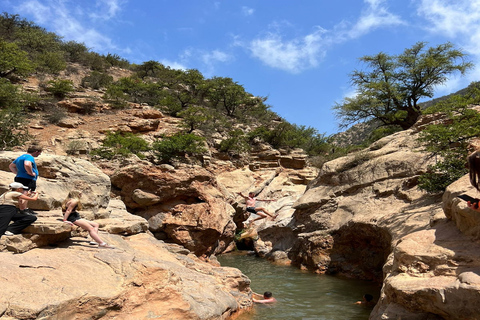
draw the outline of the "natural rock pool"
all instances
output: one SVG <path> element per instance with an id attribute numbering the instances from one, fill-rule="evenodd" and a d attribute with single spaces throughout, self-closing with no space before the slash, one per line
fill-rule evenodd
<path id="1" fill-rule="evenodd" d="M 266 291 L 271 291 L 278 302 L 273 305 L 256 305 L 252 310 L 241 315 L 236 320 L 294 319 L 309 320 L 367 320 L 372 308 L 354 304 L 366 293 L 372 294 L 377 302 L 379 296 L 380 286 L 372 282 L 340 278 L 329 275 L 318 275 L 289 266 L 282 266 L 273 264 L 267 260 L 240 252 L 217 256 L 218 260 L 222 266 L 236 267 L 251 279 L 251 287 L 254 292 L 261 294 Z"/>

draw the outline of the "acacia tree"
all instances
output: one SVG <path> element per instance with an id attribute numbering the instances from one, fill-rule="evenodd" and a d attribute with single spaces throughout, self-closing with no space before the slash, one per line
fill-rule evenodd
<path id="1" fill-rule="evenodd" d="M 466 54 L 449 43 L 441 44 L 437 46 L 428 48 L 426 42 L 419 42 L 398 56 L 392 56 L 382 52 L 372 56 L 365 56 L 359 59 L 369 67 L 369 71 L 362 71 L 356 70 L 350 75 L 352 84 L 356 87 L 358 93 L 355 97 L 347 98 L 341 103 L 336 103 L 334 110 L 344 128 L 354 123 L 375 119 L 380 121 L 383 125 L 396 125 L 404 129 L 410 128 L 416 121 L 421 113 L 418 103 L 421 98 L 427 97 L 432 98 L 435 86 L 445 83 L 449 75 L 459 71 L 462 75 L 474 65 L 466 60 Z"/>

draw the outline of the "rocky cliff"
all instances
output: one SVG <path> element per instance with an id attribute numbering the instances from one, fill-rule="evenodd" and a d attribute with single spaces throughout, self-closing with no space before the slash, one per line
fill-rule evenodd
<path id="1" fill-rule="evenodd" d="M 480 309 L 476 304 L 479 292 L 479 242 L 478 215 L 455 196 L 465 192 L 476 197 L 466 177 L 451 185 L 444 195 L 431 195 L 417 189 L 418 177 L 432 161 L 416 141 L 417 134 L 430 119 L 423 119 L 412 128 L 381 139 L 362 151 L 326 163 L 320 171 L 307 165 L 305 155 L 299 150 L 274 150 L 267 145 L 257 144 L 249 157 L 234 161 L 212 149 L 201 165 L 159 165 L 133 157 L 108 161 L 87 162 L 89 151 L 97 146 L 107 130 L 140 133 L 148 142 L 165 133 L 178 132 L 178 119 L 166 116 L 149 106 L 133 105 L 128 109 L 111 112 L 95 98 L 99 93 L 91 91 L 60 101 L 59 106 L 69 112 L 57 125 L 46 124 L 41 113 L 31 114 L 30 133 L 45 146 L 45 153 L 39 158 L 41 199 L 31 206 L 39 212 L 39 220 L 21 235 L 1 238 L 0 245 L 4 271 L 1 280 L 5 293 L 0 299 L 1 318 L 29 319 L 126 318 L 222 319 L 249 305 L 249 280 L 235 269 L 221 268 L 216 265 L 214 255 L 231 249 L 235 235 L 248 217 L 243 201 L 236 193 L 254 191 L 261 197 L 276 201 L 260 204 L 279 214 L 276 220 L 262 220 L 239 237 L 248 239 L 246 245 L 262 256 L 280 263 L 290 263 L 317 273 L 330 273 L 375 281 L 383 286 L 371 319 L 480 319 Z M 84 216 L 100 223 L 103 237 L 116 246 L 116 250 L 102 251 L 89 245 L 84 232 L 73 230 L 58 220 L 60 203 L 73 187 L 83 190 L 86 195 Z M 0 191 L 4 191 L 13 178 L 7 164 L 20 153 L 1 152 L 0 157 Z M 80 273 L 82 277 L 73 281 L 71 275 Z"/>
<path id="2" fill-rule="evenodd" d="M 480 291 L 480 251 L 479 214 L 466 207 L 466 203 L 455 196 L 465 193 L 478 198 L 477 192 L 471 187 L 467 176 L 451 185 L 443 195 L 433 195 L 420 191 L 417 187 L 418 176 L 426 170 L 428 164 L 432 161 L 415 140 L 426 119 L 422 119 L 414 128 L 381 139 L 363 151 L 326 163 L 315 180 L 310 184 L 304 195 L 294 203 L 292 215 L 287 219 L 268 226 L 262 226 L 257 230 L 260 240 L 255 243 L 259 253 L 276 260 L 286 261 L 319 273 L 341 274 L 345 276 L 372 280 L 382 284 L 380 298 L 369 319 L 480 319 L 480 308 L 477 303 Z"/>
<path id="3" fill-rule="evenodd" d="M 110 178 L 86 160 L 43 154 L 37 161 L 40 173 L 38 185 L 40 200 L 29 205 L 38 213 L 38 220 L 21 234 L 0 239 L 1 272 L 0 319 L 82 319 L 91 318 L 114 319 L 149 319 L 154 318 L 183 319 L 222 319 L 251 305 L 249 285 L 250 281 L 237 269 L 221 267 L 214 262 L 206 263 L 184 247 L 155 239 L 149 230 L 148 222 L 142 217 L 130 214 L 121 200 L 110 198 Z M 85 232 L 62 222 L 60 207 L 61 202 L 73 187 L 85 191 L 85 210 L 80 212 L 83 217 L 97 221 L 101 228 L 100 236 L 116 249 L 102 249 L 90 244 Z M 11 152 L 0 152 L 0 187 L 4 192 L 14 175 L 6 170 L 9 162 L 20 154 Z"/>

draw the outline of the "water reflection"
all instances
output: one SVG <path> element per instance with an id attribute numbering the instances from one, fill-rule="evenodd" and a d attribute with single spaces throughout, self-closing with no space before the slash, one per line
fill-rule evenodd
<path id="1" fill-rule="evenodd" d="M 347 279 L 326 275 L 318 275 L 303 271 L 293 267 L 276 265 L 258 257 L 247 255 L 243 252 L 218 256 L 218 260 L 223 266 L 236 267 L 252 280 L 251 287 L 254 292 L 261 294 L 266 291 L 271 291 L 278 302 L 273 305 L 256 305 L 252 311 L 240 316 L 238 320 L 286 319 L 313 320 L 343 320 L 347 319 L 356 320 L 367 320 L 372 308 L 353 304 L 362 298 L 365 293 L 371 293 L 377 301 L 380 287 L 374 283 L 363 281 Z"/>

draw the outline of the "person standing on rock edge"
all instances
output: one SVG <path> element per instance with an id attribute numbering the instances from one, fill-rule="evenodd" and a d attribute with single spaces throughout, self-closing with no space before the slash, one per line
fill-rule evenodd
<path id="1" fill-rule="evenodd" d="M 256 201 L 260 201 L 271 202 L 276 200 L 271 200 L 261 199 L 255 198 L 255 193 L 253 192 L 249 192 L 248 196 L 244 196 L 241 192 L 236 193 L 244 198 L 246 202 L 246 211 L 250 213 L 257 214 L 259 217 L 256 218 L 249 223 L 253 224 L 255 221 L 263 219 L 267 217 L 267 215 L 271 217 L 274 221 L 277 215 L 273 215 L 269 212 L 263 207 L 259 207 L 257 208 L 255 207 L 256 203 Z"/>
<path id="2" fill-rule="evenodd" d="M 26 194 L 28 187 L 25 186 L 18 182 L 14 182 L 9 185 L 10 190 L 0 196 L 0 236 L 5 235 L 10 236 L 17 234 L 37 220 L 36 216 L 24 214 L 17 211 L 17 207 L 19 204 L 20 200 L 33 201 L 38 199 L 38 192 L 32 192 L 33 197 Z M 14 223 L 10 225 L 10 221 L 14 221 Z"/>
<path id="3" fill-rule="evenodd" d="M 114 248 L 114 247 L 101 240 L 98 234 L 99 224 L 95 222 L 84 219 L 82 219 L 77 211 L 82 209 L 82 205 L 80 201 L 82 194 L 80 191 L 73 190 L 69 192 L 67 197 L 62 204 L 62 211 L 64 216 L 63 221 L 67 223 L 75 225 L 80 227 L 88 232 L 93 240 L 98 244 L 99 248 Z"/>
<path id="4" fill-rule="evenodd" d="M 30 191 L 36 191 L 36 183 L 38 176 L 38 170 L 35 162 L 35 158 L 39 156 L 42 152 L 42 147 L 36 145 L 32 145 L 27 149 L 27 153 L 22 155 L 14 160 L 9 166 L 9 168 L 12 172 L 16 174 L 14 181 L 20 183 L 29 188 Z M 36 214 L 35 212 L 28 208 L 28 200 L 19 200 L 19 208 L 22 213 L 29 214 Z"/>

